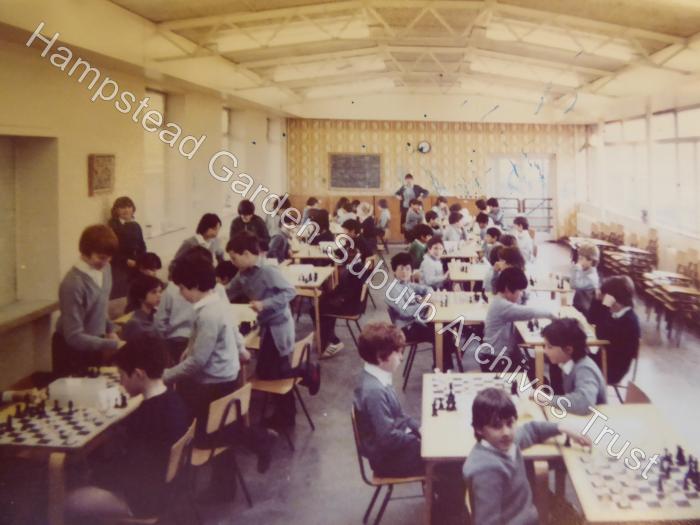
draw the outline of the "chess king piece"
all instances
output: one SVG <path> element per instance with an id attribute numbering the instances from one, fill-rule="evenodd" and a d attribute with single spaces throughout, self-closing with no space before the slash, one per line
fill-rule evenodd
<path id="1" fill-rule="evenodd" d="M 438 411 L 437 407 L 436 400 L 433 400 L 432 407 L 432 416 L 435 417 L 438 415 Z"/>
<path id="2" fill-rule="evenodd" d="M 534 332 L 534 325 L 533 320 L 529 320 L 527 324 L 527 327 L 530 332 Z"/>
<path id="3" fill-rule="evenodd" d="M 681 466 L 685 466 L 686 464 L 686 460 L 683 449 L 681 446 L 677 446 L 676 461 L 677 465 Z"/>
<path id="4" fill-rule="evenodd" d="M 447 397 L 446 407 L 447 411 L 455 411 L 456 409 L 456 403 L 455 396 L 453 392 L 453 386 L 451 382 L 449 384 L 449 393 Z"/>

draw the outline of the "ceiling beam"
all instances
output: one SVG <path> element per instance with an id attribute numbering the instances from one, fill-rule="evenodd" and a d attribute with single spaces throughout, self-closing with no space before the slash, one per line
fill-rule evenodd
<path id="1" fill-rule="evenodd" d="M 270 59 L 246 61 L 240 61 L 239 63 L 244 66 L 252 69 L 272 67 L 283 65 L 311 63 L 323 61 L 334 58 L 343 59 L 372 55 L 380 53 L 380 46 L 374 46 L 348 50 L 312 54 L 297 56 L 282 56 Z"/>
<path id="2" fill-rule="evenodd" d="M 497 3 L 493 8 L 498 14 L 505 15 L 509 15 L 516 18 L 520 17 L 535 18 L 541 20 L 544 18 L 545 23 L 552 23 L 557 22 L 568 26 L 573 25 L 579 30 L 588 30 L 593 32 L 619 36 L 623 33 L 641 38 L 673 44 L 682 43 L 686 40 L 682 37 L 643 29 L 635 27 L 616 24 L 568 15 L 561 14 L 549 11 Z"/>
<path id="3" fill-rule="evenodd" d="M 160 28 L 171 30 L 179 30 L 210 26 L 216 24 L 244 23 L 248 22 L 265 21 L 275 18 L 286 18 L 290 16 L 305 16 L 311 14 L 326 13 L 330 14 L 337 12 L 359 9 L 363 8 L 361 1 L 352 0 L 350 1 L 328 2 L 320 4 L 288 8 L 274 9 L 252 12 L 242 12 L 225 15 L 219 15 L 189 18 L 164 22 L 157 24 Z"/>
<path id="4" fill-rule="evenodd" d="M 359 81 L 372 80 L 380 78 L 389 78 L 396 79 L 398 76 L 397 72 L 383 70 L 385 71 L 373 71 L 360 73 L 356 72 L 351 72 L 333 75 L 328 75 L 316 77 L 290 80 L 276 82 L 275 85 L 284 86 L 295 89 L 310 87 L 327 86 L 339 84 L 346 84 Z"/>

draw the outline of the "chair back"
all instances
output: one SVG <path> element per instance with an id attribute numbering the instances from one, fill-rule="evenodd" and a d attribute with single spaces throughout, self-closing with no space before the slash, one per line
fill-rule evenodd
<path id="1" fill-rule="evenodd" d="M 179 473 L 181 468 L 190 461 L 190 453 L 195 432 L 196 424 L 196 419 L 194 419 L 184 435 L 172 445 L 166 472 L 165 479 L 166 485 L 174 480 Z"/>
<path id="2" fill-rule="evenodd" d="M 627 388 L 624 403 L 648 404 L 651 402 L 649 397 L 632 381 L 628 381 Z"/>
<path id="3" fill-rule="evenodd" d="M 292 357 L 292 368 L 295 368 L 303 364 L 308 364 L 310 357 L 310 350 L 314 335 L 313 331 L 308 335 L 299 341 L 295 342 Z"/>
<path id="4" fill-rule="evenodd" d="M 353 430 L 353 433 L 356 451 L 361 476 L 364 482 L 369 485 L 372 485 L 367 476 L 364 465 L 364 461 L 363 456 L 361 450 L 361 441 L 357 419 L 357 408 L 353 402 L 351 410 L 351 418 Z"/>
<path id="5" fill-rule="evenodd" d="M 467 512 L 467 523 L 472 524 L 471 515 L 472 517 L 473 501 L 471 487 L 471 483 L 466 481 L 465 498 L 465 505 Z"/>
<path id="6" fill-rule="evenodd" d="M 210 405 L 206 429 L 206 434 L 211 434 L 220 430 L 234 423 L 247 414 L 249 410 L 252 387 L 252 383 L 246 383 L 244 386 L 229 394 L 213 401 Z"/>

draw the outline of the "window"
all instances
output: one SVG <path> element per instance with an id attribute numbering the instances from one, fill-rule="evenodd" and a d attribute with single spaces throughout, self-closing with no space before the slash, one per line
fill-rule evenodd
<path id="1" fill-rule="evenodd" d="M 221 149 L 232 153 L 233 141 L 231 135 L 231 110 L 227 108 L 222 108 L 221 117 Z M 223 203 L 223 215 L 229 215 L 235 212 L 236 205 L 235 194 L 231 191 L 226 191 Z M 222 172 L 222 166 L 226 165 L 230 169 L 234 169 L 230 161 L 224 157 L 217 159 L 215 168 L 218 172 Z"/>
<path id="2" fill-rule="evenodd" d="M 611 122 L 604 125 L 604 138 L 605 142 L 620 142 L 622 139 L 622 126 L 621 122 Z"/>
<path id="3" fill-rule="evenodd" d="M 646 122 L 644 118 L 639 118 L 623 122 L 623 127 L 624 141 L 628 142 L 633 141 L 646 141 Z"/>
<path id="4" fill-rule="evenodd" d="M 686 137 L 691 137 L 700 138 L 700 108 L 694 108 L 696 109 L 687 110 L 678 112 L 678 134 L 679 138 Z"/>
<path id="5" fill-rule="evenodd" d="M 675 113 L 671 112 L 655 115 L 653 115 L 651 121 L 651 131 L 652 139 L 656 140 L 671 139 L 675 138 Z"/>

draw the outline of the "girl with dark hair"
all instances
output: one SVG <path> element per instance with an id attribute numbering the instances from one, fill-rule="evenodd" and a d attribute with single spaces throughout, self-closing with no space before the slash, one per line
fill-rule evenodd
<path id="1" fill-rule="evenodd" d="M 117 237 L 119 243 L 119 247 L 112 260 L 113 280 L 111 299 L 125 297 L 128 291 L 129 285 L 136 273 L 137 261 L 142 254 L 146 252 L 146 246 L 141 228 L 134 218 L 136 208 L 132 199 L 127 196 L 121 196 L 115 200 L 111 209 L 111 216 L 107 225 L 113 230 Z"/>

